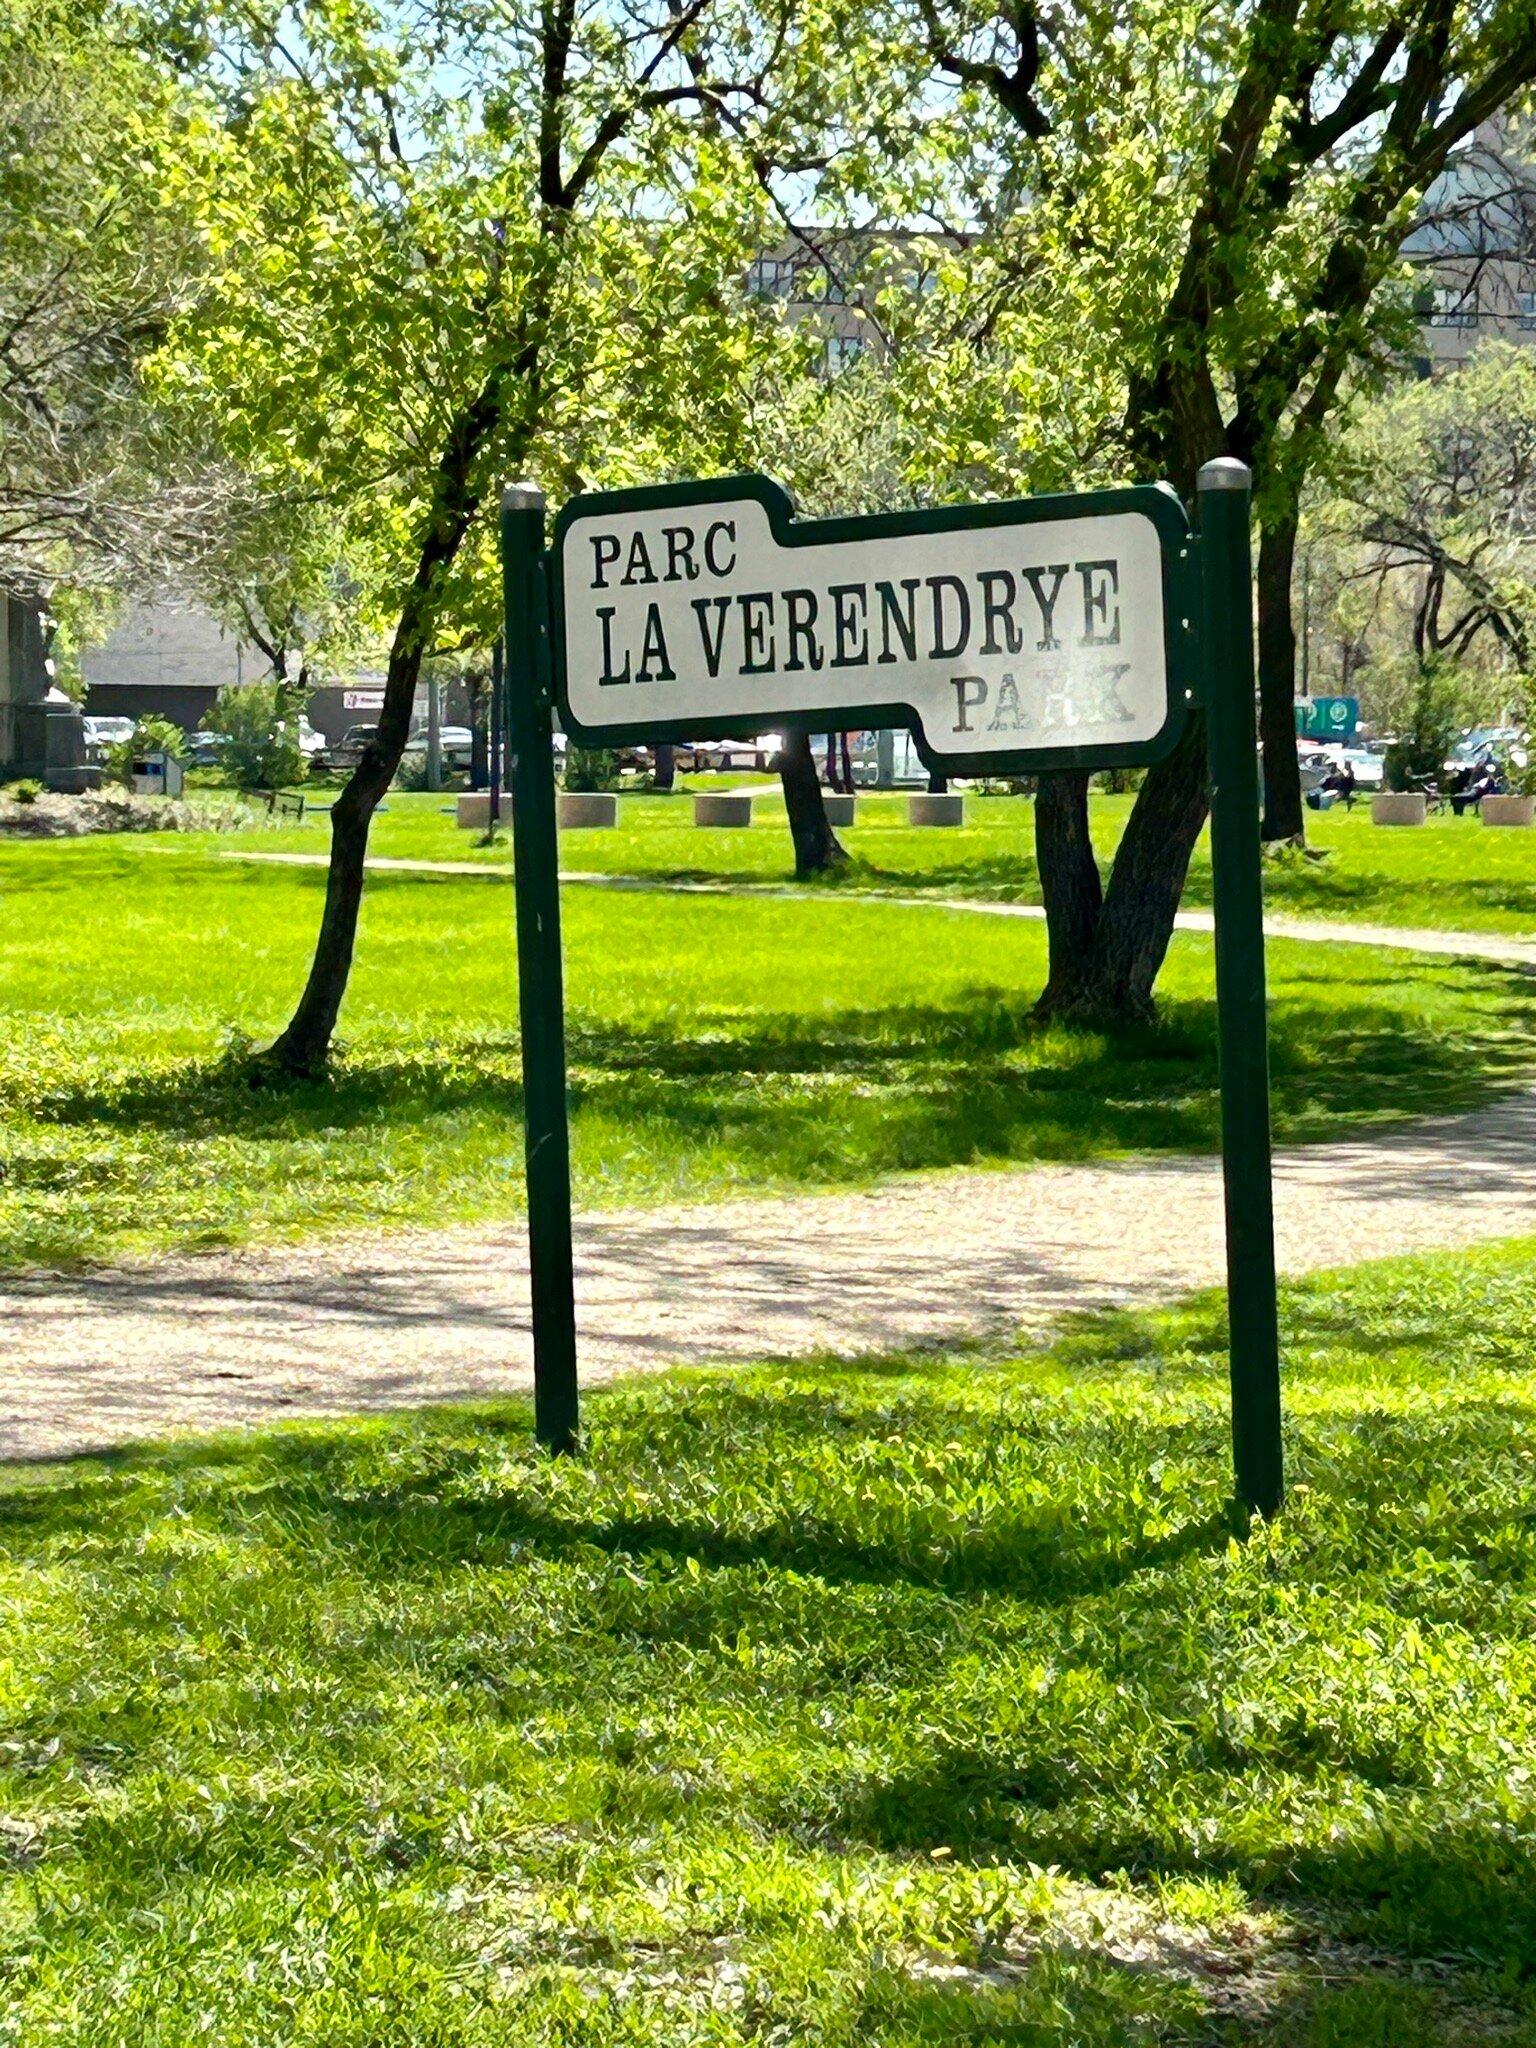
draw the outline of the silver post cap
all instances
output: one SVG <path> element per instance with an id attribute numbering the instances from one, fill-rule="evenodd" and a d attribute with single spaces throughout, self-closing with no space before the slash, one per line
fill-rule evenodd
<path id="1" fill-rule="evenodd" d="M 523 481 L 504 486 L 502 493 L 502 506 L 504 510 L 544 510 L 546 503 L 546 495 L 542 488 L 533 482 Z"/>
<path id="2" fill-rule="evenodd" d="M 1202 492 L 1218 490 L 1249 490 L 1252 484 L 1252 472 L 1248 465 L 1233 457 L 1225 456 L 1208 461 L 1199 469 L 1196 481 L 1197 491 Z"/>

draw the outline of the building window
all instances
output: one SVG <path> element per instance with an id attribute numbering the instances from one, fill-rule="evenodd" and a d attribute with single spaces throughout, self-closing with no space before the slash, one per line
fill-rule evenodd
<path id="1" fill-rule="evenodd" d="M 749 265 L 747 276 L 748 289 L 756 296 L 767 298 L 785 298 L 790 296 L 794 282 L 794 264 L 787 259 L 772 257 L 759 257 Z"/>
<path id="2" fill-rule="evenodd" d="M 1478 311 L 1474 288 L 1451 285 L 1435 286 L 1427 316 L 1429 324 L 1466 330 L 1477 325 Z"/>
<path id="3" fill-rule="evenodd" d="M 1522 289 L 1517 294 L 1517 319 L 1519 327 L 1525 330 L 1536 330 L 1536 289 Z"/>
<path id="4" fill-rule="evenodd" d="M 856 361 L 863 351 L 864 343 L 858 336 L 834 334 L 828 337 L 824 352 L 825 365 L 828 372 L 834 374 Z"/>

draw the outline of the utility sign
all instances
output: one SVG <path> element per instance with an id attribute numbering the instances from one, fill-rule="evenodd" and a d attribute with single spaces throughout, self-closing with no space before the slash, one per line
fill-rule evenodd
<path id="1" fill-rule="evenodd" d="M 554 681 L 564 729 L 590 745 L 711 737 L 771 729 L 909 725 L 929 762 L 955 772 L 1042 766 L 1107 766 L 1155 759 L 1172 747 L 1186 719 L 1193 632 L 1189 526 L 1176 495 L 1159 486 L 895 515 L 798 522 L 786 493 L 765 477 L 748 477 L 576 497 L 556 524 L 553 571 Z"/>
<path id="2" fill-rule="evenodd" d="M 1359 700 L 1353 696 L 1318 696 L 1299 702 L 1295 707 L 1298 736 L 1325 740 L 1351 739 L 1358 730 Z"/>

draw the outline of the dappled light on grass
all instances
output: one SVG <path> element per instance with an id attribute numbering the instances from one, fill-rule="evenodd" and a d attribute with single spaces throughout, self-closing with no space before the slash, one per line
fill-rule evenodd
<path id="1" fill-rule="evenodd" d="M 1310 858 L 1272 858 L 1265 863 L 1264 889 L 1270 911 L 1296 916 L 1536 936 L 1536 833 L 1484 828 L 1476 814 L 1435 816 L 1420 830 L 1373 827 L 1364 801 L 1349 812 L 1307 813 Z M 966 793 L 966 824 L 958 829 L 914 830 L 906 824 L 906 795 L 865 792 L 859 794 L 856 825 L 840 831 L 852 864 L 816 881 L 815 891 L 836 894 L 873 890 L 1039 903 L 1032 799 Z M 751 831 L 712 831 L 693 828 L 688 797 L 625 796 L 619 830 L 562 833 L 561 857 L 564 868 L 677 882 L 786 885 L 793 866 L 782 802 L 771 780 L 756 800 Z M 509 848 L 476 848 L 471 834 L 457 831 L 442 799 L 390 796 L 390 812 L 374 825 L 373 851 L 388 858 L 469 859 L 508 868 Z M 1101 862 L 1108 865 L 1134 799 L 1095 792 L 1090 821 Z M 250 835 L 253 848 L 316 852 L 327 843 L 322 821 L 316 820 L 281 834 Z M 1208 843 L 1203 836 L 1194 854 L 1184 899 L 1187 907 L 1210 907 Z"/>
<path id="2" fill-rule="evenodd" d="M 592 1396 L 588 1454 L 553 1462 L 533 1452 L 521 1402 L 184 1444 L 14 1476 L 0 1488 L 0 1967 L 18 2040 L 405 2044 L 804 2042 L 858 2048 L 957 2040 L 1352 2045 L 1533 2039 L 1536 1536 L 1528 1453 L 1535 1401 L 1536 1253 L 1529 1246 L 1325 1276 L 1284 1293 L 1292 1500 L 1278 1525 L 1242 1537 L 1230 1519 L 1220 1307 L 1081 1318 L 1047 1350 L 984 1348 L 639 1381 Z M 1415 1981 L 1411 1958 L 1456 1958 Z"/>
<path id="3" fill-rule="evenodd" d="M 523 1199 L 520 1066 L 510 895 L 473 879 L 382 875 L 372 881 L 336 1068 L 327 1081 L 250 1087 L 244 1055 L 277 1029 L 303 973 L 324 879 L 316 871 L 240 867 L 185 849 L 154 858 L 108 845 L 5 849 L 5 875 L 43 874 L 46 891 L 11 898 L 0 951 L 8 1029 L 0 1042 L 0 1260 L 53 1263 L 393 1222 L 420 1225 L 516 1214 Z M 669 897 L 571 889 L 565 907 L 576 1199 L 587 1205 L 680 1201 L 789 1188 L 856 1184 L 889 1172 L 1215 1148 L 1218 1123 L 1209 941 L 1177 939 L 1162 982 L 1160 1022 L 1110 1035 L 1035 1024 L 1030 1012 L 1044 972 L 1044 935 L 1037 926 L 861 900 Z M 1501 966 L 1277 944 L 1270 950 L 1276 1133 L 1319 1140 L 1372 1123 L 1470 1107 L 1524 1080 L 1531 1069 L 1530 979 Z M 56 933 L 70 930 L 70 975 L 58 975 Z"/>

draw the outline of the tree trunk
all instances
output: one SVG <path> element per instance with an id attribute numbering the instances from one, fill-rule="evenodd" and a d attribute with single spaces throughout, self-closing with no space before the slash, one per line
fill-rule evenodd
<path id="1" fill-rule="evenodd" d="M 1037 1015 L 1052 1016 L 1071 988 L 1080 964 L 1089 956 L 1102 906 L 1102 884 L 1089 833 L 1088 802 L 1089 776 L 1081 771 L 1061 770 L 1041 773 L 1035 802 L 1036 855 L 1046 909 L 1049 959 L 1047 985 L 1037 1004 Z"/>
<path id="2" fill-rule="evenodd" d="M 657 743 L 654 750 L 654 763 L 653 786 L 657 792 L 671 792 L 675 783 L 675 747 L 669 743 Z"/>
<path id="3" fill-rule="evenodd" d="M 323 1073 L 350 972 L 364 880 L 364 866 L 372 814 L 394 778 L 407 738 L 423 651 L 420 639 L 407 635 L 404 616 L 395 637 L 386 678 L 385 700 L 376 737 L 370 741 L 331 809 L 331 848 L 324 910 L 309 975 L 292 1019 L 264 1057 L 264 1062 L 301 1078 Z"/>
<path id="4" fill-rule="evenodd" d="M 454 419 L 438 467 L 431 500 L 425 514 L 414 576 L 404 594 L 392 642 L 377 730 L 331 810 L 332 840 L 324 910 L 309 975 L 292 1019 L 262 1059 L 262 1064 L 304 1078 L 323 1072 L 350 972 L 363 887 L 365 858 L 372 815 L 397 771 L 410 731 L 418 679 L 432 635 L 440 588 L 479 509 L 480 497 L 470 482 L 475 463 L 501 419 L 502 387 L 508 368 L 493 368 L 473 401 Z M 507 450 L 510 466 L 522 460 L 523 437 Z M 527 372 L 526 361 L 509 366 L 513 375 Z"/>
<path id="5" fill-rule="evenodd" d="M 1168 948 L 1190 858 L 1208 810 L 1205 720 L 1197 714 L 1172 755 L 1149 770 L 1120 842 L 1090 944 L 1078 953 L 1063 952 L 1058 966 L 1053 944 L 1051 981 L 1038 1009 L 1041 1015 L 1114 1023 L 1153 1015 L 1152 991 Z M 1042 819 L 1037 810 L 1037 835 L 1051 842 L 1051 851 L 1040 862 L 1050 921 L 1053 898 L 1064 874 L 1082 876 L 1081 854 L 1070 864 L 1057 858 L 1056 842 L 1066 828 L 1054 808 Z M 1072 929 L 1068 913 L 1057 911 L 1065 929 Z"/>
<path id="6" fill-rule="evenodd" d="M 1268 841 L 1305 842 L 1305 820 L 1295 736 L 1294 704 L 1297 644 L 1292 612 L 1292 589 L 1299 506 L 1291 491 L 1277 519 L 1260 532 L 1257 571 L 1257 646 L 1264 797 L 1263 837 Z"/>
<path id="7" fill-rule="evenodd" d="M 803 879 L 847 862 L 848 857 L 828 823 L 809 734 L 801 732 L 786 734 L 779 758 L 779 768 L 794 850 L 796 878 Z"/>
<path id="8" fill-rule="evenodd" d="M 1097 979 L 1115 1012 L 1137 1018 L 1152 1015 L 1152 990 L 1167 953 L 1190 859 L 1209 811 L 1206 725 L 1203 716 L 1195 714 L 1173 754 L 1149 770 L 1119 846 L 1109 879 L 1095 947 Z"/>

